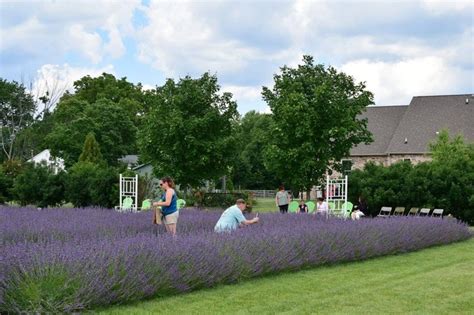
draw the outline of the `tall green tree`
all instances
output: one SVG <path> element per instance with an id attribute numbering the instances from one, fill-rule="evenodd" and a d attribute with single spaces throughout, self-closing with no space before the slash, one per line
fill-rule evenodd
<path id="1" fill-rule="evenodd" d="M 54 115 L 54 126 L 50 134 L 47 135 L 46 141 L 53 155 L 63 158 L 67 167 L 71 166 L 78 161 L 79 157 L 82 152 L 84 142 L 88 133 L 93 132 L 97 140 L 100 144 L 103 157 L 106 162 L 111 165 L 115 165 L 118 163 L 117 159 L 126 154 L 131 154 L 136 153 L 136 128 L 129 116 L 123 108 L 117 104 L 107 99 L 101 99 L 92 104 L 73 97 L 67 97 L 61 101 L 58 105 Z"/>
<path id="2" fill-rule="evenodd" d="M 28 93 L 23 85 L 15 81 L 11 82 L 0 78 L 0 144 L 1 156 L 0 160 L 11 160 L 16 157 L 15 146 L 16 139 L 19 133 L 33 122 L 34 118 L 34 114 L 36 107 L 32 96 Z"/>
<path id="3" fill-rule="evenodd" d="M 79 158 L 80 163 L 81 162 L 88 162 L 98 164 L 102 162 L 103 161 L 101 151 L 100 153 L 100 148 L 99 144 L 96 139 L 94 133 L 90 132 L 86 137 L 84 144 L 83 150 Z"/>
<path id="4" fill-rule="evenodd" d="M 230 93 L 219 93 L 220 88 L 216 77 L 206 73 L 199 78 L 193 79 L 188 76 L 176 82 L 169 78 L 165 84 L 154 91 L 152 107 L 139 132 L 138 141 L 142 160 L 151 162 L 157 175 L 167 174 L 173 176 L 181 185 L 195 187 L 202 184 L 204 180 L 217 178 L 228 173 L 236 149 L 234 139 L 232 135 L 232 125 L 238 117 L 237 106 Z"/>
<path id="5" fill-rule="evenodd" d="M 365 83 L 356 83 L 352 77 L 338 71 L 334 68 L 314 63 L 312 56 L 303 56 L 303 63 L 295 68 L 284 66 L 279 74 L 274 74 L 274 85 L 272 89 L 264 87 L 262 94 L 273 114 L 274 127 L 272 131 L 271 145 L 266 149 L 267 166 L 293 187 L 299 190 L 308 190 L 319 182 L 327 170 L 333 169 L 340 170 L 340 160 L 348 156 L 351 148 L 360 143 L 368 143 L 372 140 L 371 135 L 367 128 L 367 120 L 358 119 L 357 115 L 361 114 L 365 107 L 373 103 L 373 94 L 366 89 Z"/>
<path id="6" fill-rule="evenodd" d="M 144 114 L 147 112 L 147 99 L 140 83 L 136 84 L 127 81 L 125 77 L 118 79 L 112 74 L 103 73 L 101 76 L 93 78 L 89 76 L 86 76 L 74 82 L 75 94 L 72 96 L 78 100 L 84 101 L 90 104 L 94 104 L 101 99 L 106 99 L 116 104 L 125 110 L 136 127 L 140 124 Z"/>
<path id="7" fill-rule="evenodd" d="M 251 111 L 246 113 L 237 126 L 235 132 L 238 150 L 234 164 L 232 175 L 232 180 L 235 187 L 239 187 L 245 189 L 274 189 L 279 186 L 280 181 L 274 173 L 266 168 L 265 163 L 264 150 L 270 141 L 272 136 L 272 118 L 270 114 L 263 114 L 255 111 Z"/>

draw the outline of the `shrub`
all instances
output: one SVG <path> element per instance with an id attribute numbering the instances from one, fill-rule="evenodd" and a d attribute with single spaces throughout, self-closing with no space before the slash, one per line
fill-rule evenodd
<path id="1" fill-rule="evenodd" d="M 117 203 L 119 175 L 117 169 L 100 164 L 95 164 L 88 162 L 78 162 L 69 169 L 66 182 L 66 198 L 77 207 L 93 206 L 112 207 Z"/>
<path id="2" fill-rule="evenodd" d="M 6 202 L 11 200 L 11 193 L 10 191 L 13 185 L 13 178 L 9 176 L 4 172 L 2 167 L 0 165 L 0 204 L 4 204 Z"/>
<path id="3" fill-rule="evenodd" d="M 240 280 L 287 270 L 296 270 L 307 267 L 362 259 L 417 250 L 423 248 L 467 239 L 472 236 L 467 226 L 452 219 L 406 217 L 353 221 L 333 219 L 323 220 L 311 215 L 261 214 L 261 223 L 225 235 L 215 234 L 213 228 L 221 213 L 189 210 L 182 211 L 178 228 L 178 238 L 174 239 L 165 233 L 164 228 L 151 225 L 151 213 L 125 214 L 103 209 L 56 209 L 37 211 L 32 209 L 0 208 L 0 249 L 3 256 L 0 262 L 0 311 L 13 313 L 70 312 L 92 307 L 178 293 L 213 286 L 219 283 L 233 283 Z"/>
<path id="4" fill-rule="evenodd" d="M 30 204 L 34 204 L 41 207 L 54 206 L 61 204 L 64 199 L 64 173 L 54 174 L 50 168 L 44 164 L 37 164 L 28 163 L 19 175 L 15 178 L 12 189 L 13 197 L 23 205 Z"/>
<path id="5" fill-rule="evenodd" d="M 230 192 L 228 193 L 203 193 L 202 200 L 200 205 L 206 207 L 217 207 L 221 208 L 224 207 L 228 207 L 234 205 L 237 199 L 243 199 L 249 202 L 249 194 L 244 192 Z"/>
<path id="6" fill-rule="evenodd" d="M 387 167 L 370 163 L 366 164 L 363 170 L 354 170 L 349 177 L 349 199 L 353 202 L 357 201 L 358 196 L 363 196 L 367 201 L 369 209 L 369 215 L 376 215 L 382 206 L 394 206 L 440 208 L 445 209 L 445 214 L 450 214 L 470 224 L 474 224 L 474 178 L 474 157 L 473 162 L 462 167 L 434 161 L 429 163 L 423 163 L 413 166 L 408 162 L 399 162 Z"/>
<path id="7" fill-rule="evenodd" d="M 14 180 L 21 172 L 23 168 L 23 164 L 18 160 L 8 160 L 3 162 L 0 166 L 0 204 L 13 200 L 14 197 L 12 191 Z"/>

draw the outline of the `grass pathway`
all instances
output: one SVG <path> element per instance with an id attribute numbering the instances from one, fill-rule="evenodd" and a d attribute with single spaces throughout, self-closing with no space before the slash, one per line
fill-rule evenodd
<path id="1" fill-rule="evenodd" d="M 234 285 L 222 285 L 212 289 L 208 289 L 172 297 L 158 298 L 133 304 L 113 307 L 101 310 L 99 314 L 267 314 L 427 314 L 474 314 L 474 239 L 451 245 L 426 249 L 418 252 L 326 267 L 321 267 L 293 273 L 289 273 L 254 279 Z"/>

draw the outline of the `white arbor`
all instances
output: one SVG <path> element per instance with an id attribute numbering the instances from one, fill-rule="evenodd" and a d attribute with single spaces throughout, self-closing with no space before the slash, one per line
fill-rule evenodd
<path id="1" fill-rule="evenodd" d="M 342 178 L 331 178 L 327 175 L 326 188 L 326 199 L 328 203 L 329 207 L 329 214 L 346 217 L 347 213 L 346 208 L 347 203 L 348 183 L 348 176 L 346 175 Z"/>
<path id="2" fill-rule="evenodd" d="M 133 177 L 125 177 L 120 174 L 120 198 L 119 205 L 116 209 L 120 211 L 129 210 L 135 212 L 138 210 L 138 174 Z"/>

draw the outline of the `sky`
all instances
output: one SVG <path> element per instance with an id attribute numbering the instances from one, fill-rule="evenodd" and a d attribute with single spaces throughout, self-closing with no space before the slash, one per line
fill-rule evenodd
<path id="1" fill-rule="evenodd" d="M 297 66 L 305 54 L 312 55 L 317 63 L 331 66 L 352 76 L 357 82 L 365 80 L 368 90 L 373 91 L 376 105 L 406 105 L 416 95 L 462 94 L 474 92 L 474 1 L 454 0 L 436 1 L 422 0 L 374 1 L 242 0 L 236 1 L 210 0 L 206 1 L 102 0 L 62 0 L 24 1 L 0 0 L 0 78 L 20 81 L 30 86 L 37 94 L 53 84 L 70 88 L 73 82 L 85 75 L 97 76 L 106 71 L 135 83 L 141 82 L 146 89 L 163 84 L 166 78 L 178 79 L 186 75 L 197 77 L 207 71 L 217 75 L 221 91 L 232 92 L 242 114 L 251 110 L 268 113 L 268 108 L 261 96 L 262 86 L 272 87 L 273 75 L 284 65 Z"/>

